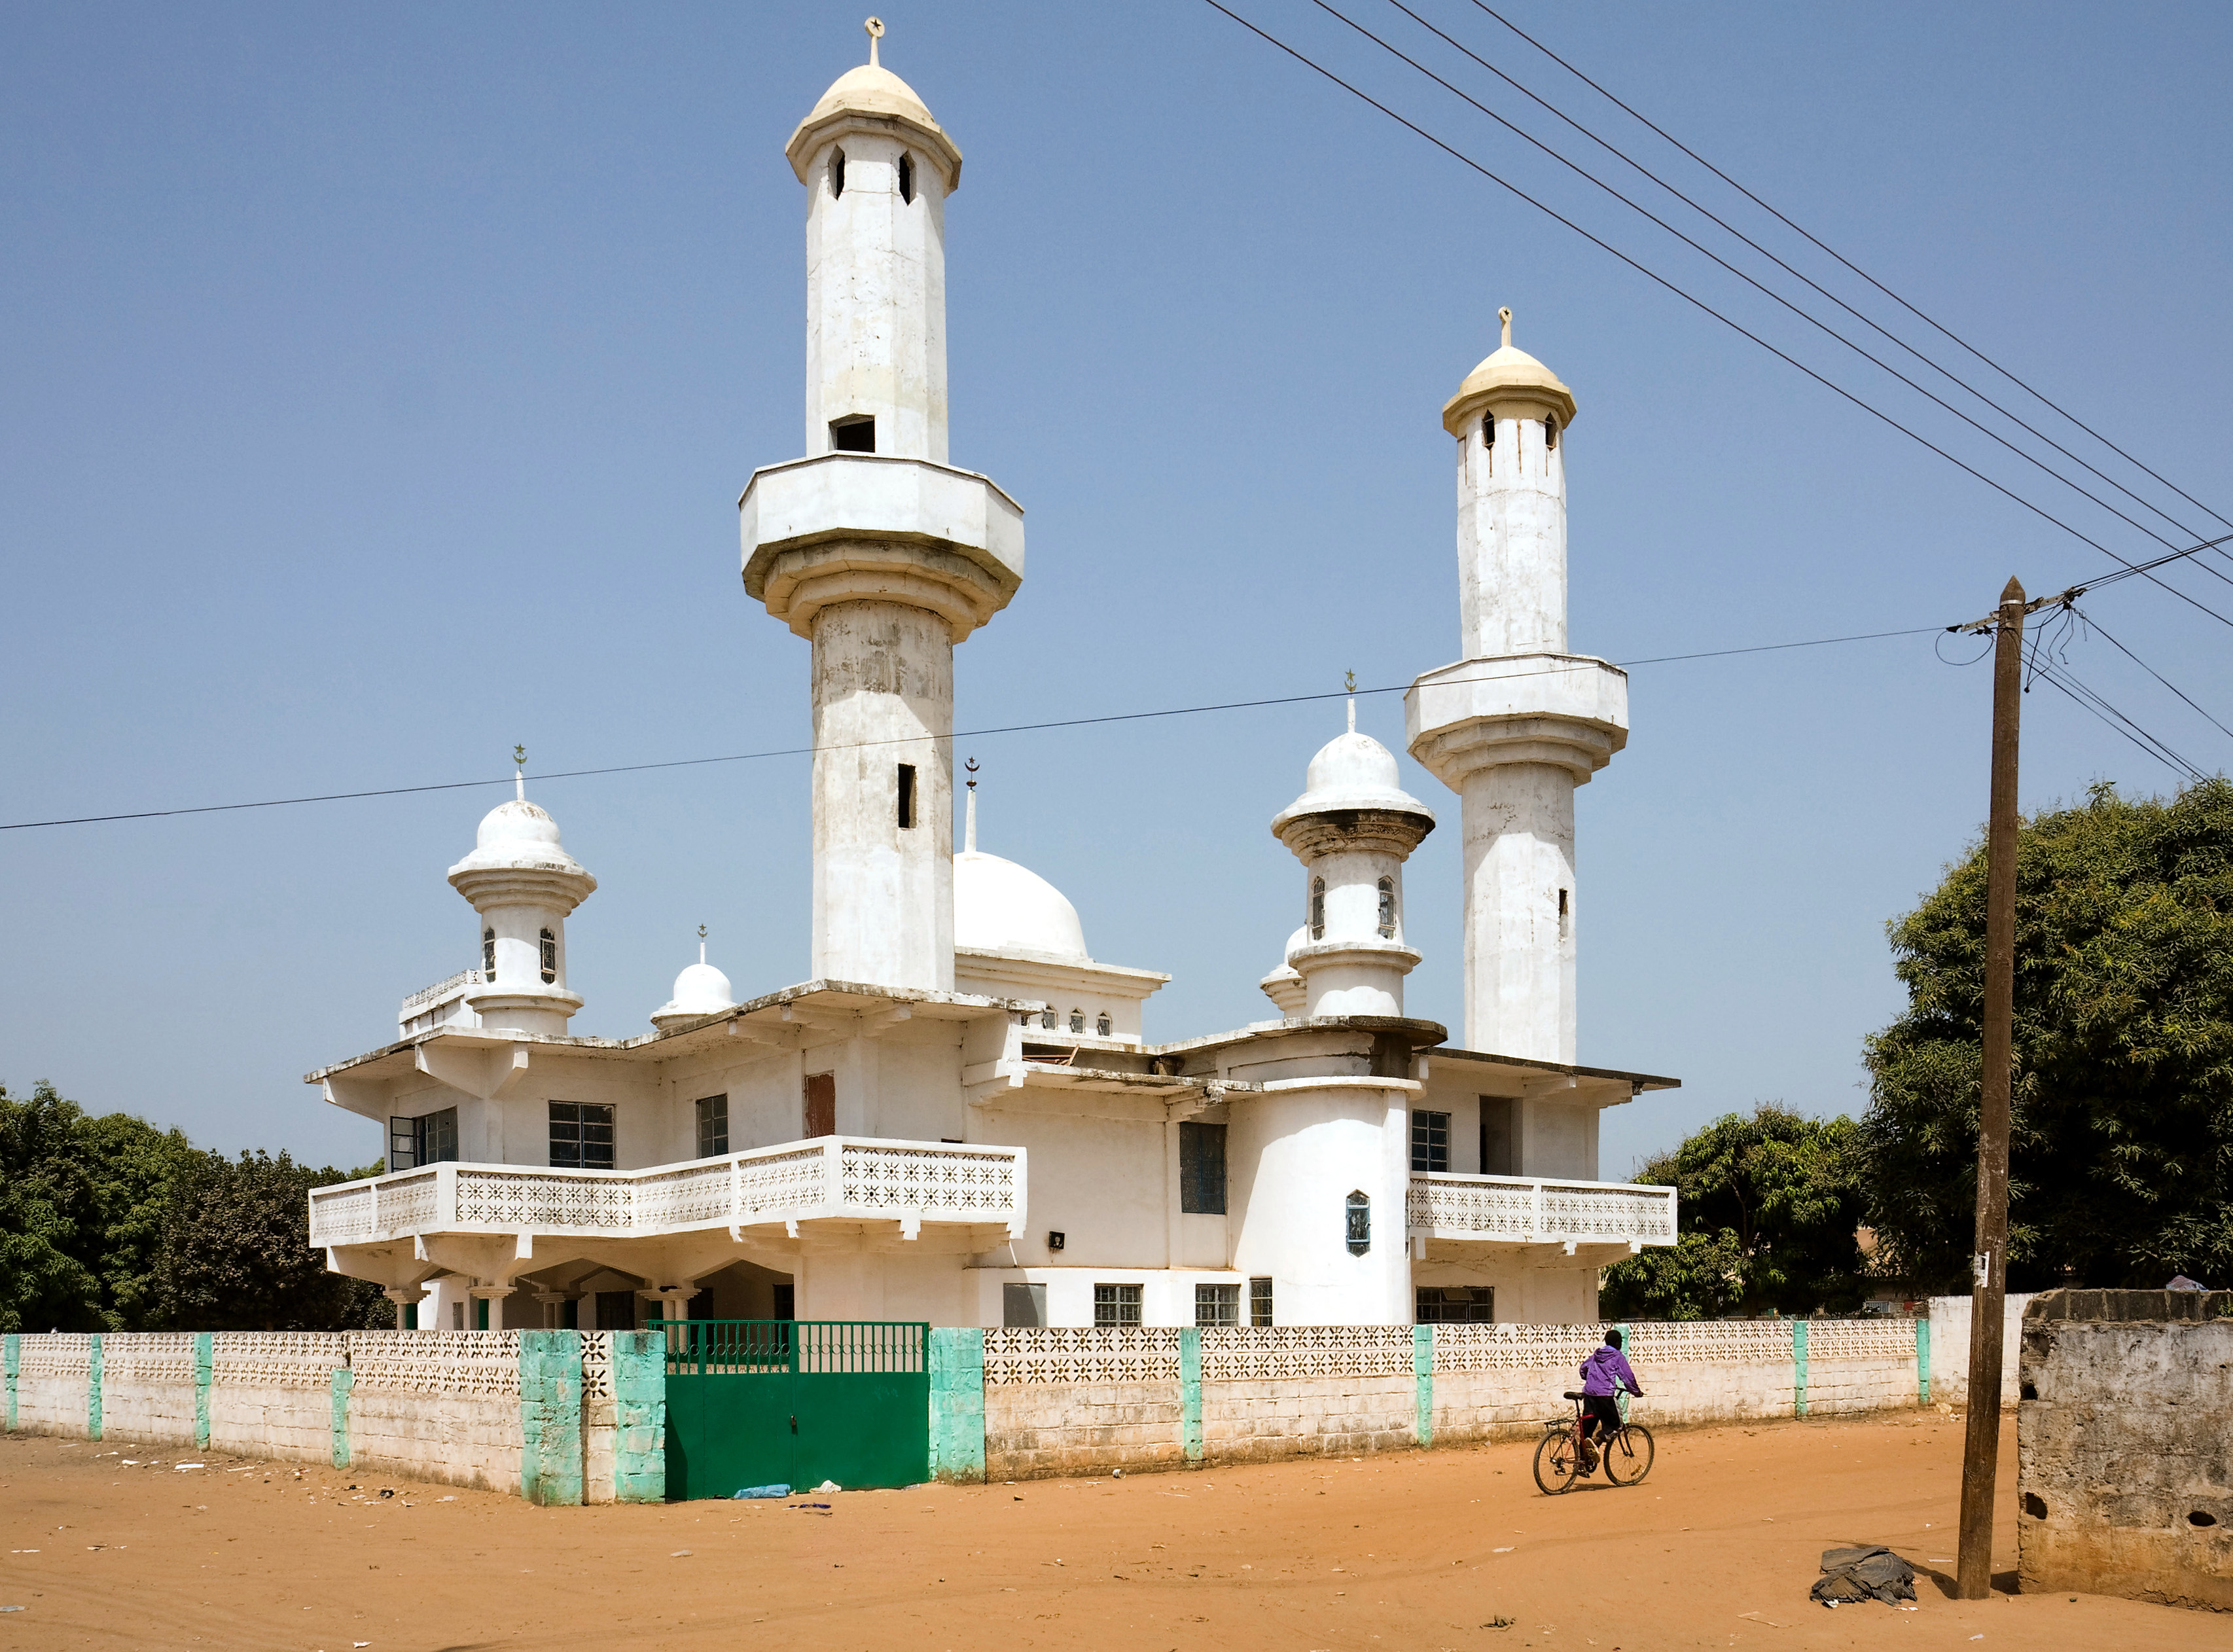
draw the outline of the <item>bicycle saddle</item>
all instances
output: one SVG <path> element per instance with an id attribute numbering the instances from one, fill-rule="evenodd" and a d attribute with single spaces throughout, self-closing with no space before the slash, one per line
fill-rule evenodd
<path id="1" fill-rule="evenodd" d="M 1589 1396 L 1580 1391 L 1570 1391 L 1564 1392 L 1563 1397 L 1569 1400 L 1579 1400 Z"/>

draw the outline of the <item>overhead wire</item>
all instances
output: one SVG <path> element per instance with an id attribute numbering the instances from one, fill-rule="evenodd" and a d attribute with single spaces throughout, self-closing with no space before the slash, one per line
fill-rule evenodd
<path id="1" fill-rule="evenodd" d="M 2228 527 L 2233 527 L 2233 519 L 2196 498 L 1969 342 L 1824 242 L 1481 0 L 1471 0 L 1475 7 L 1625 113 L 1918 319 L 2058 415 L 2184 499 Z"/>
<path id="2" fill-rule="evenodd" d="M 996 726 L 934 736 L 896 737 L 882 740 L 844 742 L 539 773 L 535 777 L 541 782 L 752 761 L 889 745 L 918 745 L 926 738 L 955 740 L 1316 702 L 1356 696 L 1407 693 L 1413 685 L 1401 684 Z M 244 810 L 480 788 L 512 784 L 511 776 L 212 804 L 174 807 L 90 816 L 0 823 L 0 832 Z M 1936 633 L 1942 628 L 1933 626 L 1649 657 L 1613 664 L 1622 670 L 1637 666 L 1730 657 Z M 1506 680 L 1592 668 L 1598 661 L 1585 660 L 1535 671 L 1501 673 L 1481 678 L 1442 678 L 1443 684 L 1480 680 Z"/>
<path id="3" fill-rule="evenodd" d="M 1203 2 L 1279 50 L 1410 131 L 1649 279 L 1846 400 L 2061 530 L 2159 587 L 2223 624 L 2233 628 L 2233 620 L 2139 566 L 2093 537 L 1969 464 L 1930 439 L 1794 357 L 1657 271 L 1613 245 L 1334 72 L 1217 0 Z"/>
<path id="4" fill-rule="evenodd" d="M 1946 400 L 1582 166 L 1324 0 L 1312 3 L 1546 154 L 1861 357 L 2119 519 L 2168 547 L 2174 543 Z M 1971 395 L 2193 539 L 2201 535 L 2036 429 L 1727 222 L 1719 216 L 1572 119 L 1399 0 L 1388 0 L 1389 4 L 1477 64 L 1494 74 L 1706 218 Z"/>
<path id="5" fill-rule="evenodd" d="M 2121 711 L 2064 667 L 2049 662 L 2035 642 L 2026 643 L 2028 661 L 2034 679 L 2044 680 L 2155 758 L 2195 782 L 2205 777 L 2203 771 Z"/>

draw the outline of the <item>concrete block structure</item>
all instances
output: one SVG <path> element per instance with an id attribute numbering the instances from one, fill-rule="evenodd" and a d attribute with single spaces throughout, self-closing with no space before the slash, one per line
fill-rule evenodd
<path id="1" fill-rule="evenodd" d="M 2233 1291 L 2062 1291 L 2035 1296 L 2022 1317 L 2018 1418 L 2018 1542 L 2020 1585 L 2026 1592 L 2073 1590 L 2233 1612 Z"/>
<path id="2" fill-rule="evenodd" d="M 334 1269 L 386 1287 L 402 1330 L 627 1330 L 646 1317 L 908 1319 L 941 1328 L 1239 1328 L 1592 1321 L 1601 1266 L 1676 1237 L 1675 1192 L 1599 1179 L 1598 1114 L 1676 1080 L 1577 1064 L 1574 794 L 1626 741 L 1626 678 L 1567 648 L 1566 487 L 1573 393 L 1506 336 L 1440 412 L 1456 459 L 1459 662 L 1422 676 L 1406 701 L 1409 750 L 1462 800 L 1465 1037 L 1406 1013 L 1403 985 L 1417 963 L 1403 864 L 1436 817 L 1400 785 L 1396 756 L 1355 722 L 1308 760 L 1304 792 L 1270 823 L 1299 865 L 1302 921 L 1262 985 L 1277 1014 L 1223 1032 L 1151 1040 L 1146 1005 L 1169 974 L 1094 959 L 1074 906 L 1039 874 L 977 848 L 975 780 L 956 854 L 953 740 L 957 647 L 1022 601 L 1026 560 L 1022 507 L 949 454 L 945 250 L 962 157 L 951 134 L 872 51 L 811 107 L 784 153 L 805 194 L 805 452 L 755 471 L 739 498 L 743 595 L 805 644 L 804 686 L 813 724 L 811 979 L 739 998 L 702 946 L 640 1036 L 588 1036 L 568 980 L 566 919 L 598 886 L 525 789 L 489 813 L 449 880 L 475 911 L 471 966 L 403 1000 L 392 1040 L 307 1075 L 326 1100 L 385 1133 L 385 1174 L 311 1194 L 311 1234 Z"/>

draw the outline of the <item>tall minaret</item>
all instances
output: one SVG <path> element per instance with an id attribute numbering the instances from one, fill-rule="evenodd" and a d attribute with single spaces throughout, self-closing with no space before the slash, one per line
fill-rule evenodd
<path id="1" fill-rule="evenodd" d="M 1022 509 L 986 478 L 947 466 L 943 204 L 958 184 L 962 155 L 914 91 L 876 61 L 882 24 L 869 19 L 871 61 L 836 81 L 792 134 L 784 152 L 807 192 L 806 458 L 757 470 L 740 500 L 745 591 L 812 644 L 813 786 L 813 977 L 930 990 L 953 986 L 952 762 L 953 647 L 1011 600 L 1024 575 Z"/>
<path id="2" fill-rule="evenodd" d="M 1457 441 L 1458 553 L 1463 660 L 1419 678 L 1406 696 L 1409 753 L 1462 799 L 1466 1045 L 1476 1050 L 1567 1064 L 1576 1061 L 1576 887 L 1573 792 L 1626 744 L 1626 676 L 1605 661 L 1566 653 L 1565 435 L 1576 413 L 1572 393 L 1540 362 L 1511 345 L 1511 311 L 1505 309 L 1502 346 L 1470 373 L 1442 412 L 1443 426 Z"/>

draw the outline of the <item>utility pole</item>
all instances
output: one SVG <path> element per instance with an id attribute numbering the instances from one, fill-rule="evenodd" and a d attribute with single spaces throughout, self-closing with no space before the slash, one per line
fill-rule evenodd
<path id="1" fill-rule="evenodd" d="M 1964 1599 L 1984 1599 L 1989 1595 L 1994 1508 L 2001 1416 L 2012 1076 L 2011 1062 L 2018 816 L 2018 773 L 2022 636 L 2028 608 L 2021 583 L 2011 576 L 1991 624 L 1995 638 L 1988 862 L 1987 946 L 1983 989 L 1980 1123 L 1970 1346 L 1957 1570 L 1958 1595 Z"/>

